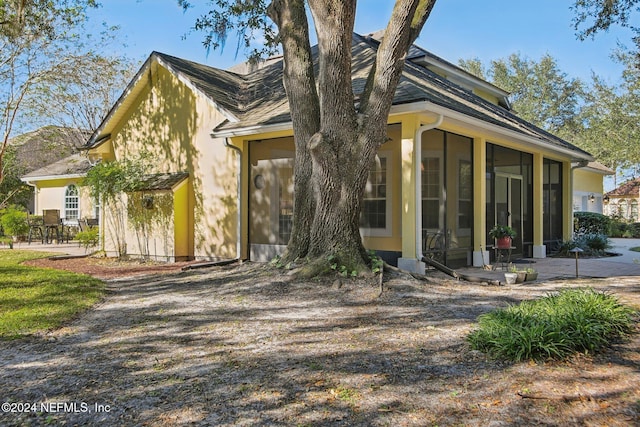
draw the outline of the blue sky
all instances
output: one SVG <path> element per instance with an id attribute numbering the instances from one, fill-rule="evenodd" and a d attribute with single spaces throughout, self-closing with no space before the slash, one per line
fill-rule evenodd
<path id="1" fill-rule="evenodd" d="M 501 0 L 439 0 L 417 43 L 423 47 L 455 64 L 461 58 L 467 59 L 477 57 L 486 63 L 493 59 L 503 58 L 516 52 L 535 60 L 547 53 L 556 59 L 561 70 L 572 76 L 589 80 L 592 71 L 612 83 L 618 80 L 622 68 L 609 58 L 618 40 L 630 45 L 629 31 L 619 29 L 597 35 L 595 40 L 577 41 L 571 23 L 573 13 L 569 8 L 573 0 L 549 0 L 527 1 Z M 243 59 L 241 54 L 235 59 L 235 44 L 229 41 L 223 53 L 211 52 L 208 56 L 201 44 L 202 34 L 195 33 L 183 38 L 193 24 L 198 12 L 204 10 L 205 0 L 193 0 L 200 8 L 183 13 L 175 0 L 102 0 L 103 8 L 93 13 L 95 22 L 103 21 L 115 25 L 120 25 L 127 45 L 125 49 L 130 57 L 142 61 L 154 50 L 217 67 L 226 68 Z M 365 34 L 384 28 L 393 6 L 394 0 L 359 0 L 355 31 Z"/>

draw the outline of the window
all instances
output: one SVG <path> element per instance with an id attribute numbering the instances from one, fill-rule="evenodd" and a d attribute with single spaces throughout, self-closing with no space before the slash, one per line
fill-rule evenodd
<path id="1" fill-rule="evenodd" d="M 459 160 L 458 179 L 458 228 L 460 233 L 464 229 L 467 235 L 470 234 L 473 222 L 473 202 L 472 165 L 471 161 L 465 160 Z"/>
<path id="2" fill-rule="evenodd" d="M 619 216 L 625 219 L 629 219 L 628 208 L 628 204 L 626 200 L 621 200 L 619 204 Z"/>
<path id="3" fill-rule="evenodd" d="M 638 221 L 638 201 L 633 199 L 630 203 L 630 220 L 636 222 L 634 221 Z"/>
<path id="4" fill-rule="evenodd" d="M 77 220 L 79 217 L 79 196 L 78 187 L 75 185 L 70 185 L 65 189 L 64 208 L 64 216 L 65 220 Z"/>
<path id="5" fill-rule="evenodd" d="M 294 198 L 293 191 L 293 167 L 289 165 L 290 161 L 287 161 L 285 165 L 280 166 L 277 170 L 278 188 L 278 198 L 279 202 L 278 219 L 278 244 L 287 245 L 291 236 Z"/>
<path id="6" fill-rule="evenodd" d="M 422 197 L 423 201 L 422 212 L 422 229 L 440 229 L 440 221 L 441 189 L 443 185 L 441 175 L 442 174 L 440 157 L 432 157 L 429 155 L 423 157 L 422 166 Z"/>
<path id="7" fill-rule="evenodd" d="M 390 200 L 387 199 L 388 180 L 390 176 L 390 170 L 389 153 L 379 153 L 373 165 L 372 165 L 366 185 L 363 200 L 362 211 L 360 219 L 360 227 L 368 230 L 367 235 L 372 236 L 383 236 L 390 235 L 391 231 L 391 227 Z"/>

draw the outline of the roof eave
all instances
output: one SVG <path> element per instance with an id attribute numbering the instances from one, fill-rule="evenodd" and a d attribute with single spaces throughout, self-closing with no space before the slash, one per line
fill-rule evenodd
<path id="1" fill-rule="evenodd" d="M 447 118 L 453 119 L 473 126 L 474 127 L 497 135 L 504 136 L 517 141 L 527 143 L 565 156 L 569 156 L 572 160 L 582 160 L 593 161 L 595 160 L 591 155 L 574 150 L 568 147 L 564 148 L 538 138 L 534 137 L 487 122 L 471 117 L 450 109 L 432 103 L 428 101 L 420 101 L 409 103 L 392 105 L 389 116 L 411 113 L 433 113 L 442 114 Z M 213 131 L 211 135 L 214 138 L 219 138 L 257 135 L 255 134 L 287 130 L 292 130 L 292 121 L 274 124 L 248 126 L 240 128 L 225 130 Z"/>
<path id="2" fill-rule="evenodd" d="M 471 81 L 480 88 L 508 102 L 509 92 L 482 79 L 481 79 L 466 71 L 436 60 L 427 55 L 421 57 L 411 58 L 411 61 L 422 66 L 431 65 L 440 68 L 444 71 L 464 80 Z"/>
<path id="3" fill-rule="evenodd" d="M 481 130 L 518 141 L 536 146 L 565 156 L 569 156 L 572 161 L 582 161 L 580 160 L 592 161 L 596 160 L 590 154 L 586 153 L 566 147 L 560 147 L 545 140 L 521 133 L 495 124 L 489 123 L 484 121 L 432 103 L 428 101 L 422 101 L 428 105 L 426 110 L 444 115 L 445 117 L 459 121 Z"/>
<path id="4" fill-rule="evenodd" d="M 138 92 L 138 88 L 146 83 L 145 77 L 150 73 L 151 67 L 154 61 L 174 75 L 180 81 L 191 89 L 199 94 L 217 109 L 221 112 L 221 114 L 231 122 L 236 122 L 240 120 L 237 117 L 210 98 L 205 94 L 185 76 L 180 72 L 176 70 L 163 60 L 157 52 L 152 52 L 133 79 L 129 83 L 119 98 L 89 139 L 84 148 L 88 150 L 96 148 L 110 138 L 111 133 L 103 133 L 116 113 L 123 105 L 128 97 L 133 93 Z"/>
<path id="5" fill-rule="evenodd" d="M 36 176 L 28 177 L 30 176 L 21 177 L 20 180 L 26 183 L 51 180 L 65 179 L 69 179 L 82 178 L 86 177 L 86 173 L 82 173 L 80 174 L 74 174 L 54 175 Z"/>

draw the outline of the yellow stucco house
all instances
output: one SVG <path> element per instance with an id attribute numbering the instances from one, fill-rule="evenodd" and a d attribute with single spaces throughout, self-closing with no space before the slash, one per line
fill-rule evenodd
<path id="1" fill-rule="evenodd" d="M 88 159 L 83 154 L 74 154 L 33 171 L 21 177 L 22 181 L 34 188 L 34 215 L 42 215 L 44 210 L 59 210 L 61 219 L 68 225 L 78 225 L 78 220 L 84 218 L 99 218 L 99 205 L 90 195 L 87 188 L 82 187 L 82 181 L 91 165 Z"/>
<path id="2" fill-rule="evenodd" d="M 604 176 L 613 175 L 614 171 L 600 163 L 596 162 L 588 162 L 585 166 L 576 168 L 573 175 L 573 208 L 574 212 L 580 211 L 583 212 L 593 212 L 602 214 L 605 206 L 604 189 L 604 184 L 603 180 Z"/>
<path id="3" fill-rule="evenodd" d="M 493 240 L 487 234 L 496 223 L 512 225 L 517 231 L 513 254 L 545 258 L 547 243 L 572 236 L 572 191 L 576 168 L 594 160 L 590 154 L 520 119 L 510 109 L 506 92 L 417 47 L 410 49 L 388 120 L 388 142 L 381 147 L 364 196 L 361 230 L 366 247 L 379 251 L 387 260 L 408 270 L 423 271 L 422 253 L 437 234 L 446 265 L 480 265 L 492 255 Z M 169 259 L 241 259 L 266 260 L 283 250 L 289 238 L 293 198 L 293 166 L 294 148 L 288 104 L 282 85 L 282 61 L 272 61 L 252 73 L 238 74 L 153 52 L 86 145 L 91 161 L 107 161 L 133 156 L 142 151 L 151 153 L 153 173 L 182 177 L 178 187 L 164 190 L 174 195 L 170 226 L 162 232 L 176 244 L 155 246 L 155 255 Z M 353 34 L 353 87 L 355 103 L 362 91 L 379 42 L 374 38 Z M 127 246 L 130 254 L 140 253 L 139 243 L 131 236 Z M 113 250 L 105 238 L 106 251 Z M 149 237 L 161 241 L 160 235 Z"/>

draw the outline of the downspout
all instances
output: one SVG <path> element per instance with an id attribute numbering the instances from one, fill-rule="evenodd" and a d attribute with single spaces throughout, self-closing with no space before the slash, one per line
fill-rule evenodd
<path id="1" fill-rule="evenodd" d="M 241 231 L 242 219 L 241 205 L 242 193 L 241 181 L 242 173 L 242 151 L 240 148 L 233 145 L 229 142 L 229 138 L 224 138 L 224 146 L 228 148 L 232 149 L 237 152 L 238 156 L 237 157 L 238 161 L 237 172 L 237 233 L 236 240 L 237 238 L 236 247 L 236 259 L 239 260 L 241 259 L 241 241 L 242 235 Z"/>
<path id="2" fill-rule="evenodd" d="M 22 181 L 27 185 L 33 187 L 34 191 L 34 197 L 33 202 L 34 200 L 33 216 L 34 214 L 35 216 L 38 211 L 38 189 L 37 185 L 29 181 Z"/>
<path id="3" fill-rule="evenodd" d="M 420 178 L 422 173 L 421 169 L 422 147 L 422 133 L 426 131 L 439 127 L 442 123 L 444 118 L 443 114 L 438 114 L 437 120 L 433 123 L 425 125 L 421 125 L 416 131 L 414 140 L 415 142 L 415 160 L 414 164 L 415 168 L 415 203 L 416 227 L 416 256 L 419 262 L 423 262 L 422 245 L 422 205 L 421 201 L 422 197 L 421 182 Z"/>

